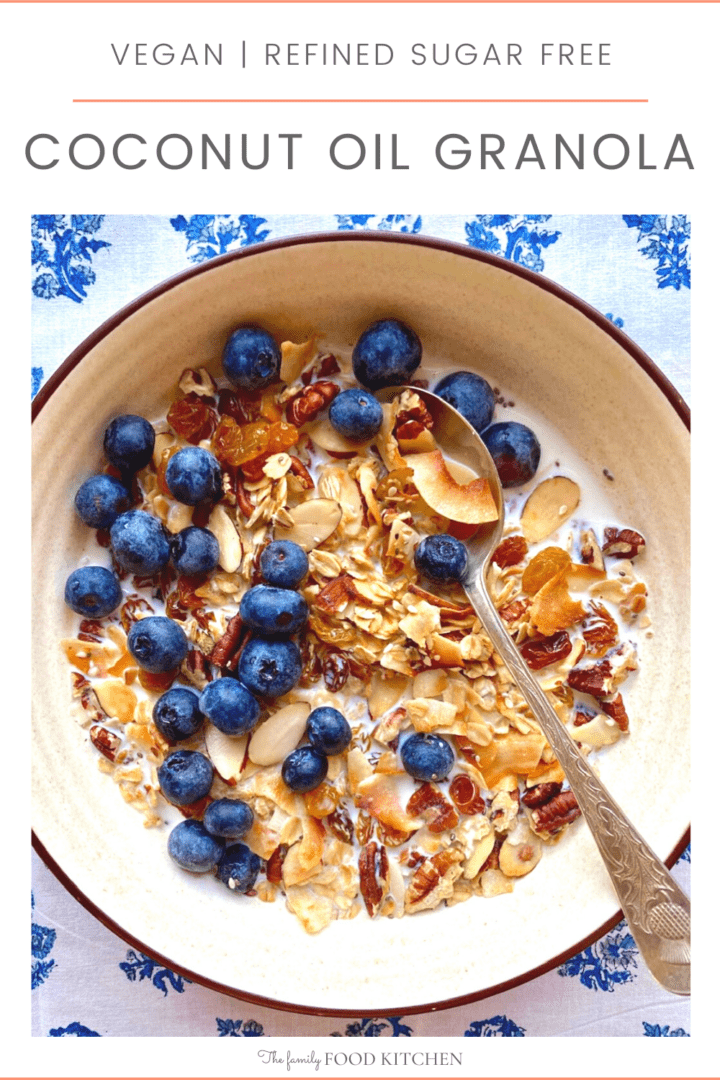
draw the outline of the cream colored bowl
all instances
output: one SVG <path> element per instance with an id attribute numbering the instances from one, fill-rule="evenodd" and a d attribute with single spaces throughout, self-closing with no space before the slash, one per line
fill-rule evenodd
<path id="1" fill-rule="evenodd" d="M 310 1011 L 372 1015 L 460 1003 L 529 978 L 582 948 L 617 918 L 617 902 L 589 833 L 581 822 L 509 896 L 473 901 L 400 920 L 358 918 L 334 923 L 318 936 L 307 936 L 282 903 L 264 904 L 233 896 L 211 877 L 180 873 L 166 856 L 164 830 L 143 830 L 141 817 L 123 803 L 110 780 L 99 773 L 85 732 L 69 717 L 70 671 L 57 643 L 71 630 L 72 617 L 61 600 L 65 578 L 76 565 L 88 532 L 74 515 L 72 499 L 80 482 L 101 462 L 102 431 L 113 416 L 128 411 L 157 417 L 167 407 L 182 369 L 202 365 L 217 373 L 224 340 L 238 323 L 255 322 L 296 341 L 319 329 L 328 347 L 349 348 L 365 326 L 380 316 L 399 316 L 417 329 L 429 362 L 476 369 L 507 395 L 526 403 L 575 450 L 611 502 L 617 519 L 640 530 L 649 541 L 642 572 L 649 585 L 654 636 L 644 644 L 643 663 L 633 688 L 632 734 L 600 759 L 603 780 L 663 858 L 676 856 L 689 822 L 689 438 L 686 407 L 651 362 L 608 321 L 543 278 L 473 250 L 420 238 L 333 235 L 308 237 L 259 246 L 206 264 L 159 286 L 108 321 L 70 357 L 38 397 L 34 422 L 34 617 L 33 822 L 38 850 L 77 897 L 128 941 L 198 980 L 242 996 Z"/>

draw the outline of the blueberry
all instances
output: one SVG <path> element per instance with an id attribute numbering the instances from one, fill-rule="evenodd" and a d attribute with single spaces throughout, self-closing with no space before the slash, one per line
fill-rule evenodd
<path id="1" fill-rule="evenodd" d="M 260 858 L 249 849 L 245 844 L 240 843 L 229 846 L 226 850 L 217 867 L 217 877 L 229 888 L 236 893 L 243 894 L 249 891 L 255 883 L 261 866 Z"/>
<path id="2" fill-rule="evenodd" d="M 304 598 L 297 592 L 287 589 L 262 584 L 253 587 L 242 596 L 239 610 L 243 623 L 254 631 L 268 637 L 283 637 L 293 635 L 305 624 L 308 614 L 308 607 Z"/>
<path id="3" fill-rule="evenodd" d="M 155 433 L 153 427 L 145 418 L 128 413 L 115 418 L 106 429 L 104 436 L 104 450 L 109 461 L 119 469 L 125 472 L 135 473 L 147 465 L 152 457 L 155 441 Z"/>
<path id="4" fill-rule="evenodd" d="M 260 714 L 260 706 L 246 687 L 235 678 L 223 677 L 209 682 L 200 696 L 200 709 L 213 725 L 225 734 L 231 736 L 241 735 L 250 731 L 256 724 Z"/>
<path id="5" fill-rule="evenodd" d="M 223 855 L 224 843 L 211 834 L 200 821 L 189 819 L 181 822 L 174 827 L 168 838 L 168 853 L 173 860 L 184 869 L 196 873 L 211 871 L 218 863 Z"/>
<path id="6" fill-rule="evenodd" d="M 312 747 L 323 754 L 328 755 L 335 755 L 340 753 L 348 747 L 352 738 L 352 732 L 348 721 L 338 710 L 331 707 L 320 707 L 313 710 L 308 717 L 306 728 L 306 735 Z"/>
<path id="7" fill-rule="evenodd" d="M 169 802 L 179 806 L 187 806 L 203 798 L 209 793 L 213 780 L 213 767 L 208 758 L 196 751 L 178 750 L 168 756 L 158 770 L 158 779 L 162 793 Z"/>
<path id="8" fill-rule="evenodd" d="M 93 529 L 108 529 L 118 516 L 129 509 L 131 501 L 129 491 L 121 481 L 109 474 L 99 474 L 91 477 L 82 484 L 75 497 L 75 508 L 82 521 Z"/>
<path id="9" fill-rule="evenodd" d="M 182 663 L 188 651 L 188 644 L 185 634 L 177 622 L 164 616 L 149 616 L 134 623 L 129 632 L 127 641 L 129 651 L 143 669 L 151 673 L 160 673 L 172 671 Z"/>
<path id="10" fill-rule="evenodd" d="M 67 579 L 64 596 L 65 602 L 73 611 L 87 618 L 103 618 L 116 609 L 122 600 L 122 592 L 117 578 L 110 570 L 99 566 L 86 566 L 73 571 Z"/>
<path id="11" fill-rule="evenodd" d="M 503 487 L 512 487 L 521 485 L 532 479 L 538 468 L 541 450 L 539 442 L 533 431 L 523 424 L 511 420 L 494 424 L 484 431 L 482 437 L 494 461 Z"/>
<path id="12" fill-rule="evenodd" d="M 161 569 L 168 563 L 170 556 L 170 546 L 162 523 L 151 514 L 140 510 L 131 510 L 120 515 L 111 526 L 110 535 L 112 549 L 119 564 L 125 569 L 136 575 L 152 575 Z"/>
<path id="13" fill-rule="evenodd" d="M 449 742 L 440 735 L 413 733 L 401 743 L 400 752 L 402 763 L 407 773 L 416 779 L 427 782 L 441 780 L 448 776 L 454 762 L 454 754 Z"/>
<path id="14" fill-rule="evenodd" d="M 436 534 L 424 538 L 415 550 L 414 559 L 417 570 L 438 583 L 461 582 L 466 575 L 468 560 L 467 551 L 463 543 L 449 534 Z"/>
<path id="15" fill-rule="evenodd" d="M 480 433 L 491 423 L 495 406 L 495 397 L 491 388 L 486 380 L 473 372 L 461 371 L 451 373 L 440 380 L 432 391 L 452 406 Z"/>
<path id="16" fill-rule="evenodd" d="M 352 360 L 354 373 L 359 382 L 373 389 L 404 384 L 410 381 L 420 364 L 422 356 L 422 346 L 417 334 L 408 326 L 398 320 L 386 319 L 374 323 L 364 331 L 358 340 L 353 351 Z"/>
<path id="17" fill-rule="evenodd" d="M 328 763 L 327 756 L 319 750 L 312 746 L 303 746 L 293 751 L 284 759 L 281 772 L 283 781 L 291 790 L 301 793 L 310 791 L 317 787 L 326 777 L 328 770 Z"/>
<path id="18" fill-rule="evenodd" d="M 155 725 L 163 737 L 170 742 L 180 742 L 189 738 L 199 730 L 203 723 L 203 715 L 199 707 L 199 695 L 190 689 L 183 687 L 173 687 L 165 692 L 156 702 L 152 714 Z"/>
<path id="19" fill-rule="evenodd" d="M 383 422 L 383 413 L 381 405 L 374 396 L 367 391 L 357 388 L 342 391 L 332 402 L 329 412 L 329 420 L 334 429 L 347 439 L 353 441 L 366 441 L 372 439 L 379 431 Z"/>
<path id="20" fill-rule="evenodd" d="M 293 589 L 297 587 L 307 572 L 309 564 L 305 551 L 297 544 L 291 541 L 278 540 L 270 543 L 263 551 L 260 558 L 260 570 L 265 581 L 270 585 L 287 589 Z"/>
<path id="21" fill-rule="evenodd" d="M 223 353 L 222 364 L 225 375 L 234 386 L 247 390 L 257 390 L 268 386 L 277 380 L 279 376 L 281 360 L 281 352 L 273 337 L 266 331 L 258 327 L 248 326 L 236 329 L 227 340 Z"/>
<path id="22" fill-rule="evenodd" d="M 238 675 L 242 682 L 255 694 L 273 698 L 281 696 L 293 688 L 298 681 L 302 672 L 302 661 L 299 648 L 294 642 L 285 640 L 269 641 L 259 638 L 252 638 L 242 652 L 238 667 Z"/>
<path id="23" fill-rule="evenodd" d="M 181 574 L 192 575 L 208 574 L 214 570 L 218 564 L 220 552 L 218 541 L 212 532 L 205 528 L 189 526 L 173 536 L 170 541 L 171 554 L 174 565 Z"/>
<path id="24" fill-rule="evenodd" d="M 165 477 L 168 488 L 175 499 L 184 504 L 194 506 L 207 501 L 216 501 L 222 496 L 222 472 L 219 462 L 212 453 L 200 447 L 190 446 L 180 450 L 171 457 L 166 468 Z"/>
<path id="25" fill-rule="evenodd" d="M 254 819 L 254 815 L 250 806 L 241 800 L 225 798 L 212 801 L 206 808 L 203 819 L 204 826 L 212 835 L 230 839 L 240 839 L 249 831 Z"/>

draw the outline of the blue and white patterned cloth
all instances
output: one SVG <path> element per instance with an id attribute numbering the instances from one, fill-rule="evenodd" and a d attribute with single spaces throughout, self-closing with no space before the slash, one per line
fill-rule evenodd
<path id="1" fill-rule="evenodd" d="M 101 215 L 39 215 L 32 217 L 32 394 L 91 331 L 133 298 L 176 272 L 224 253 L 279 237 L 320 231 L 383 230 L 436 236 L 484 249 L 547 275 L 597 308 L 642 346 L 689 402 L 690 284 L 690 223 L 684 215 L 441 215 L 417 214 L 254 215 L 250 214 L 143 216 Z M 690 1035 L 690 1001 L 663 992 L 647 973 L 625 923 L 557 969 L 522 986 L 474 1004 L 442 1012 L 380 1018 L 314 1018 L 243 1003 L 193 983 L 131 949 L 81 908 L 33 853 L 31 964 L 32 1032 L 34 1036 L 213 1036 L 250 1037 L 283 1036 L 417 1037 L 422 1036 L 608 1036 L 669 1037 Z M 690 848 L 672 872 L 689 891 Z"/>

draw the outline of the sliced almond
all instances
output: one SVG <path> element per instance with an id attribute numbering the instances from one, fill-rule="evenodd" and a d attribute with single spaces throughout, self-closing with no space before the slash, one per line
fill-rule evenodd
<path id="1" fill-rule="evenodd" d="M 239 568 L 242 558 L 242 547 L 237 530 L 225 507 L 219 504 L 213 508 L 209 518 L 207 528 L 217 539 L 220 550 L 219 565 L 225 572 L 232 573 Z"/>
<path id="2" fill-rule="evenodd" d="M 209 757 L 220 776 L 226 780 L 236 779 L 242 771 L 247 746 L 248 736 L 232 737 L 228 736 L 212 725 L 208 724 L 205 731 L 205 742 Z"/>
<path id="3" fill-rule="evenodd" d="M 525 503 L 520 520 L 521 526 L 528 543 L 534 543 L 545 539 L 563 524 L 574 512 L 580 501 L 580 488 L 573 480 L 562 476 L 547 478 L 535 488 Z"/>
<path id="4" fill-rule="evenodd" d="M 308 500 L 289 511 L 287 515 L 291 523 L 276 527 L 274 538 L 293 541 L 306 551 L 310 551 L 330 537 L 336 530 L 342 518 L 342 509 L 338 501 L 323 498 Z"/>
<path id="5" fill-rule="evenodd" d="M 169 506 L 165 524 L 170 533 L 177 534 L 192 524 L 193 506 L 172 502 Z"/>
<path id="6" fill-rule="evenodd" d="M 297 746 L 305 730 L 307 719 L 310 713 L 310 706 L 305 701 L 285 706 L 276 712 L 252 733 L 248 751 L 249 759 L 255 764 L 265 766 L 279 763 Z"/>
<path id="7" fill-rule="evenodd" d="M 435 511 L 453 521 L 469 524 L 489 523 L 498 519 L 498 513 L 488 481 L 483 478 L 477 478 L 466 484 L 460 484 L 451 474 L 441 451 L 435 450 L 428 453 L 414 454 L 406 460 L 413 471 L 413 481 L 422 499 Z"/>
<path id="8" fill-rule="evenodd" d="M 358 450 L 369 445 L 374 441 L 373 439 L 362 441 L 350 441 L 336 431 L 328 419 L 324 418 L 306 428 L 307 434 L 313 443 L 330 453 L 354 456 Z"/>
<path id="9" fill-rule="evenodd" d="M 499 869 L 507 878 L 515 878 L 525 876 L 538 864 L 542 855 L 542 845 L 539 839 L 532 834 L 528 828 L 523 827 L 513 831 L 501 846 L 499 853 Z"/>
<path id="10" fill-rule="evenodd" d="M 345 535 L 352 538 L 358 536 L 362 527 L 363 519 L 363 505 L 359 487 L 344 467 L 332 466 L 327 466 L 322 471 L 319 477 L 317 487 L 320 496 L 339 503 L 342 509 L 342 524 Z"/>
<path id="11" fill-rule="evenodd" d="M 495 840 L 495 835 L 494 831 L 491 827 L 488 833 L 475 842 L 472 853 L 467 859 L 463 868 L 463 876 L 467 879 L 472 879 L 477 875 L 480 869 L 486 861 L 493 849 Z"/>

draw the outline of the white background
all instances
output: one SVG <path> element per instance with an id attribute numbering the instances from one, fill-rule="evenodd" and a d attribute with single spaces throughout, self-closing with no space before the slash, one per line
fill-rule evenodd
<path id="1" fill-rule="evenodd" d="M 417 1075 L 716 1076 L 717 1051 L 711 1056 L 717 1018 L 716 873 L 714 869 L 717 707 L 710 680 L 717 667 L 717 528 L 715 459 L 718 261 L 718 10 L 714 4 L 655 3 L 635 4 L 50 4 L 1 4 L 4 48 L 2 168 L 4 215 L 3 297 L 6 353 L 3 370 L 6 510 L 4 564 L 8 585 L 4 653 L 11 694 L 4 720 L 13 737 L 26 731 L 25 648 L 29 628 L 12 613 L 26 610 L 27 573 L 19 573 L 29 529 L 22 505 L 31 481 L 18 448 L 27 448 L 27 358 L 29 354 L 28 226 L 30 213 L 166 213 L 182 205 L 208 212 L 237 208 L 278 212 L 320 211 L 361 212 L 379 200 L 390 209 L 421 205 L 429 212 L 454 210 L 561 213 L 682 212 L 692 217 L 695 497 L 695 745 L 701 749 L 695 818 L 695 993 L 691 1044 L 601 1040 L 574 1059 L 571 1043 L 448 1043 L 464 1052 L 462 1071 L 412 1069 Z M 204 1041 L 147 1040 L 139 1047 L 28 1039 L 29 994 L 4 1005 L 4 1075 L 115 1075 L 273 1075 L 257 1066 L 253 1045 L 213 1041 L 210 1061 Z M 27 873 L 24 757 L 6 748 L 4 776 L 20 773 L 4 819 L 4 966 L 26 966 Z M 246 38 L 250 58 L 267 42 L 388 42 L 397 58 L 386 68 L 245 68 L 230 61 Z M 649 104 L 72 104 L 73 97 L 298 97 L 649 98 Z M 219 141 L 229 131 L 236 144 L 235 167 L 170 171 L 151 163 L 156 139 L 177 130 L 196 142 L 203 131 Z M 414 68 L 405 61 L 413 42 L 504 46 L 509 41 L 523 45 L 523 66 Z M 102 167 L 86 172 L 69 166 L 65 150 L 72 136 L 93 131 L 109 145 L 122 132 L 138 132 L 148 140 L 148 166 L 133 172 L 118 170 L 108 153 Z M 589 144 L 606 131 L 623 134 L 631 144 L 631 164 L 618 171 L 553 169 L 555 132 L 572 141 L 581 130 Z M 178 50 L 205 42 L 224 44 L 224 67 L 117 66 L 109 44 L 169 42 Z M 398 132 L 405 171 L 374 170 L 371 161 L 351 173 L 332 168 L 326 151 L 331 138 L 344 131 L 369 139 Z M 263 133 L 303 132 L 295 169 L 289 173 L 278 156 L 264 171 L 250 172 L 239 164 L 239 136 L 245 131 L 256 148 Z M 532 164 L 514 172 L 509 151 L 504 172 L 477 166 L 481 132 L 500 132 L 517 154 L 525 134 L 532 131 L 547 154 L 545 171 Z M 541 42 L 610 42 L 611 67 L 540 67 L 536 59 Z M 650 161 L 661 164 L 676 133 L 682 131 L 696 167 L 638 172 L 636 142 L 644 131 Z M 472 141 L 473 162 L 455 173 L 439 168 L 432 152 L 437 137 L 459 131 Z M 23 154 L 28 137 L 46 131 L 60 139 L 60 165 L 43 173 L 29 168 Z M 293 1054 L 334 1049 L 338 1041 L 317 1039 L 293 1046 Z M 8 833 L 16 833 L 16 861 L 7 856 Z M 408 1069 L 386 1069 L 376 1075 L 409 1075 Z M 362 1068 L 337 1073 L 362 1076 Z"/>

